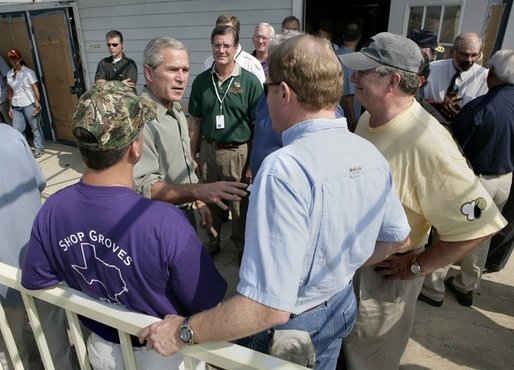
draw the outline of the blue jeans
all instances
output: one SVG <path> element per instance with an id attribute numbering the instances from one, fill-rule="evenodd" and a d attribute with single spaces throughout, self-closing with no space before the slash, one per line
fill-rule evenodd
<path id="1" fill-rule="evenodd" d="M 269 353 L 269 344 L 275 330 L 293 329 L 297 330 L 301 330 L 309 332 L 312 342 L 316 350 L 316 358 L 315 369 L 319 370 L 323 369 L 332 370 L 336 368 L 337 361 L 343 338 L 350 334 L 356 320 L 357 312 L 357 308 L 354 293 L 350 282 L 346 287 L 327 301 L 313 309 L 297 315 L 292 314 L 290 319 L 287 323 L 239 340 L 238 344 L 263 353 Z"/>
<path id="2" fill-rule="evenodd" d="M 24 107 L 13 107 L 12 126 L 24 135 L 26 124 L 28 122 L 32 130 L 34 138 L 34 145 L 36 152 L 40 152 L 44 151 L 44 143 L 43 132 L 39 120 L 39 115 L 35 116 L 32 115 L 34 110 L 34 103 Z"/>

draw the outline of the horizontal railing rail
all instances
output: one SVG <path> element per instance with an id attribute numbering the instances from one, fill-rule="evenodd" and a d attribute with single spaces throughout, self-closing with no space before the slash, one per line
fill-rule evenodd
<path id="1" fill-rule="evenodd" d="M 85 344 L 77 314 L 81 315 L 117 329 L 119 334 L 126 370 L 135 370 L 136 368 L 129 335 L 137 335 L 142 328 L 161 320 L 151 316 L 126 310 L 122 307 L 96 300 L 79 291 L 64 285 L 60 285 L 42 290 L 27 290 L 20 285 L 21 270 L 0 262 L 0 283 L 21 292 L 45 369 L 50 370 L 54 369 L 50 354 L 37 313 L 33 298 L 37 298 L 62 308 L 66 311 L 70 331 L 81 369 L 90 370 Z M 185 369 L 192 369 L 200 361 L 204 361 L 224 369 L 277 369 L 282 370 L 307 369 L 307 368 L 228 342 L 218 342 L 201 344 L 185 347 L 181 352 L 184 356 Z M 24 369 L 2 307 L 0 304 L 0 330 L 4 338 L 9 354 L 16 370 Z"/>

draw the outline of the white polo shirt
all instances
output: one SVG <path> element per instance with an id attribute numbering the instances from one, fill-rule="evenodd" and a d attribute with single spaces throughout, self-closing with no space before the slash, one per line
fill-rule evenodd
<path id="1" fill-rule="evenodd" d="M 12 68 L 7 74 L 7 83 L 11 88 L 13 92 L 11 103 L 12 107 L 24 107 L 29 105 L 35 102 L 34 92 L 31 85 L 37 82 L 37 78 L 34 72 L 30 69 L 25 66 L 22 66 L 20 71 L 16 75 L 14 78 L 14 71 Z"/>

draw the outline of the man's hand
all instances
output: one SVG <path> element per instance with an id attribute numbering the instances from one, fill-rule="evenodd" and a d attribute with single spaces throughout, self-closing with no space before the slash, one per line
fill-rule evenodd
<path id="1" fill-rule="evenodd" d="M 179 329 L 185 319 L 177 315 L 167 315 L 163 320 L 150 325 L 139 332 L 139 340 L 142 345 L 146 339 L 147 343 L 147 347 L 154 350 L 164 356 L 169 356 L 179 351 L 186 345 L 182 342 L 179 336 Z"/>
<path id="2" fill-rule="evenodd" d="M 233 201 L 240 201 L 243 197 L 247 195 L 246 189 L 248 185 L 240 182 L 217 181 L 217 182 L 202 184 L 198 184 L 199 190 L 195 198 L 205 203 L 214 204 L 224 210 L 228 210 L 228 206 L 222 200 Z"/>
<path id="3" fill-rule="evenodd" d="M 212 226 L 212 217 L 211 212 L 207 205 L 204 203 L 200 201 L 196 201 L 196 207 L 201 220 L 201 227 L 204 229 L 209 230 Z"/>
<path id="4" fill-rule="evenodd" d="M 245 182 L 250 185 L 251 184 L 253 183 L 253 176 L 252 171 L 249 165 L 246 169 L 245 174 Z"/>
<path id="5" fill-rule="evenodd" d="M 32 115 L 35 116 L 39 115 L 41 110 L 41 106 L 38 104 L 36 105 L 35 103 Z"/>
<path id="6" fill-rule="evenodd" d="M 462 99 L 462 97 L 459 98 L 455 97 L 450 97 L 445 99 L 442 101 L 437 101 L 429 100 L 429 103 L 437 109 L 447 119 L 452 120 L 458 114 L 461 109 L 459 103 Z"/>
<path id="7" fill-rule="evenodd" d="M 410 268 L 411 262 L 414 257 L 417 253 L 415 251 L 411 251 L 403 254 L 396 254 L 391 256 L 387 259 L 375 265 L 374 270 L 377 274 L 381 275 L 387 280 L 409 280 L 417 277 L 411 272 Z"/>
<path id="8" fill-rule="evenodd" d="M 200 167 L 195 159 L 192 159 L 193 164 L 193 168 L 195 173 L 200 180 L 201 178 L 201 171 Z"/>
<path id="9" fill-rule="evenodd" d="M 135 87 L 135 83 L 130 81 L 130 78 L 128 78 L 121 81 L 121 82 L 128 87 L 134 89 Z"/>

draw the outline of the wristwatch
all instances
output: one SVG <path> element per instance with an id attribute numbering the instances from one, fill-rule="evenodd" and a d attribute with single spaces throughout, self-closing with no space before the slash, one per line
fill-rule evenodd
<path id="1" fill-rule="evenodd" d="M 418 256 L 417 254 L 411 261 L 410 269 L 411 273 L 417 277 L 420 277 L 421 275 L 421 271 L 422 271 L 420 266 L 417 262 L 417 258 Z"/>
<path id="2" fill-rule="evenodd" d="M 190 317 L 186 317 L 184 321 L 179 329 L 179 336 L 182 341 L 186 344 L 190 344 L 188 345 L 194 344 L 194 340 L 193 339 L 194 335 L 193 331 L 190 326 Z"/>

